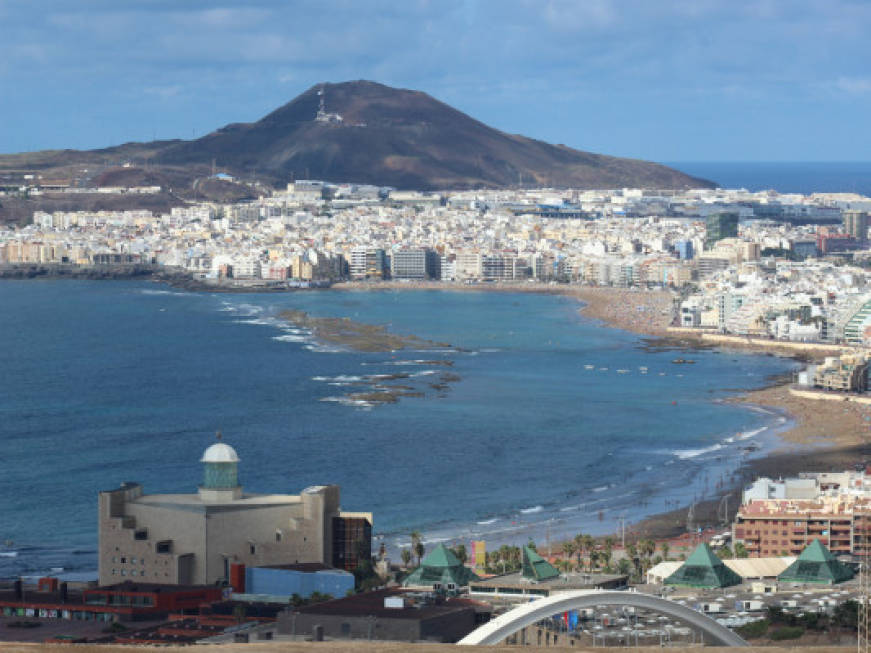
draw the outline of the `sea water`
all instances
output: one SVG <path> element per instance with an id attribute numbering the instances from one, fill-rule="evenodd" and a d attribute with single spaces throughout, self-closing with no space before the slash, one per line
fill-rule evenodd
<path id="1" fill-rule="evenodd" d="M 686 161 L 667 164 L 688 174 L 714 181 L 722 188 L 744 188 L 753 192 L 773 189 L 781 193 L 798 193 L 807 195 L 820 192 L 837 193 L 858 193 L 871 197 L 871 162 L 706 162 L 690 162 Z"/>
<path id="2" fill-rule="evenodd" d="M 240 480 L 248 492 L 296 493 L 311 484 L 340 484 L 343 510 L 372 511 L 376 536 L 394 552 L 414 529 L 423 531 L 426 541 L 484 538 L 489 542 L 525 542 L 529 535 L 615 532 L 619 518 L 633 519 L 711 495 L 728 480 L 753 442 L 765 450 L 773 432 L 788 425 L 785 415 L 722 401 L 795 367 L 785 359 L 729 351 L 650 350 L 639 336 L 603 326 L 578 314 L 578 301 L 557 295 L 442 291 L 318 291 L 277 294 L 217 294 L 185 292 L 146 282 L 6 281 L 0 291 L 0 576 L 41 573 L 53 567 L 76 571 L 96 569 L 97 493 L 128 481 L 142 482 L 146 493 L 195 492 L 202 473 L 199 458 L 219 430 L 240 455 Z M 285 308 L 301 309 L 316 317 L 343 317 L 444 344 L 430 350 L 365 353 L 318 341 L 308 332 L 278 318 Z M 370 389 L 399 370 L 409 373 L 400 381 L 414 394 L 389 405 L 348 398 L 354 391 Z M 676 358 L 693 359 L 695 364 L 674 364 Z"/>

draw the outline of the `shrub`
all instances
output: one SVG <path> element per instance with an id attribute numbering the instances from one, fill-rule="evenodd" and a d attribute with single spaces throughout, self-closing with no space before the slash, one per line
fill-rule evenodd
<path id="1" fill-rule="evenodd" d="M 758 638 L 763 636 L 767 633 L 770 623 L 767 619 L 762 619 L 757 621 L 751 622 L 740 627 L 736 628 L 736 632 L 741 636 L 745 638 Z"/>
<path id="2" fill-rule="evenodd" d="M 805 629 L 799 626 L 784 626 L 774 631 L 769 637 L 774 641 L 780 641 L 800 638 L 804 633 Z"/>

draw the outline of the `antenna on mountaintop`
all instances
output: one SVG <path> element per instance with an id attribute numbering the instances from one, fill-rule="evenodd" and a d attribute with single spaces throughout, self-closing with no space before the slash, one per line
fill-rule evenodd
<path id="1" fill-rule="evenodd" d="M 222 433 L 219 429 L 217 432 L 216 430 L 216 438 L 219 442 L 222 438 Z"/>

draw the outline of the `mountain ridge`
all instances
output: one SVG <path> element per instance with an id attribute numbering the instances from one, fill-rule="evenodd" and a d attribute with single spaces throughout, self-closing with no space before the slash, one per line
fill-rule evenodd
<path id="1" fill-rule="evenodd" d="M 425 190 L 483 188 L 533 187 L 611 188 L 628 187 L 682 189 L 715 185 L 657 163 L 586 152 L 498 130 L 420 91 L 394 88 L 370 81 L 317 84 L 255 122 L 228 124 L 196 139 L 134 143 L 88 151 L 66 150 L 14 155 L 18 166 L 30 160 L 51 168 L 52 156 L 57 167 L 114 156 L 145 159 L 163 175 L 181 184 L 174 189 L 183 195 L 195 177 L 206 175 L 213 166 L 242 179 L 258 178 L 278 187 L 294 179 L 307 178 Z M 10 156 L 0 156 L 1 173 Z"/>

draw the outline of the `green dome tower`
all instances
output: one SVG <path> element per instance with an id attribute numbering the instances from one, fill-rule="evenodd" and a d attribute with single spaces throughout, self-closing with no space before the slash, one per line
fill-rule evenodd
<path id="1" fill-rule="evenodd" d="M 239 458 L 233 447 L 219 441 L 206 449 L 200 461 L 204 464 L 204 473 L 203 482 L 199 489 L 199 493 L 204 501 L 217 502 L 234 500 L 240 498 L 242 493 L 238 480 L 238 468 Z"/>

